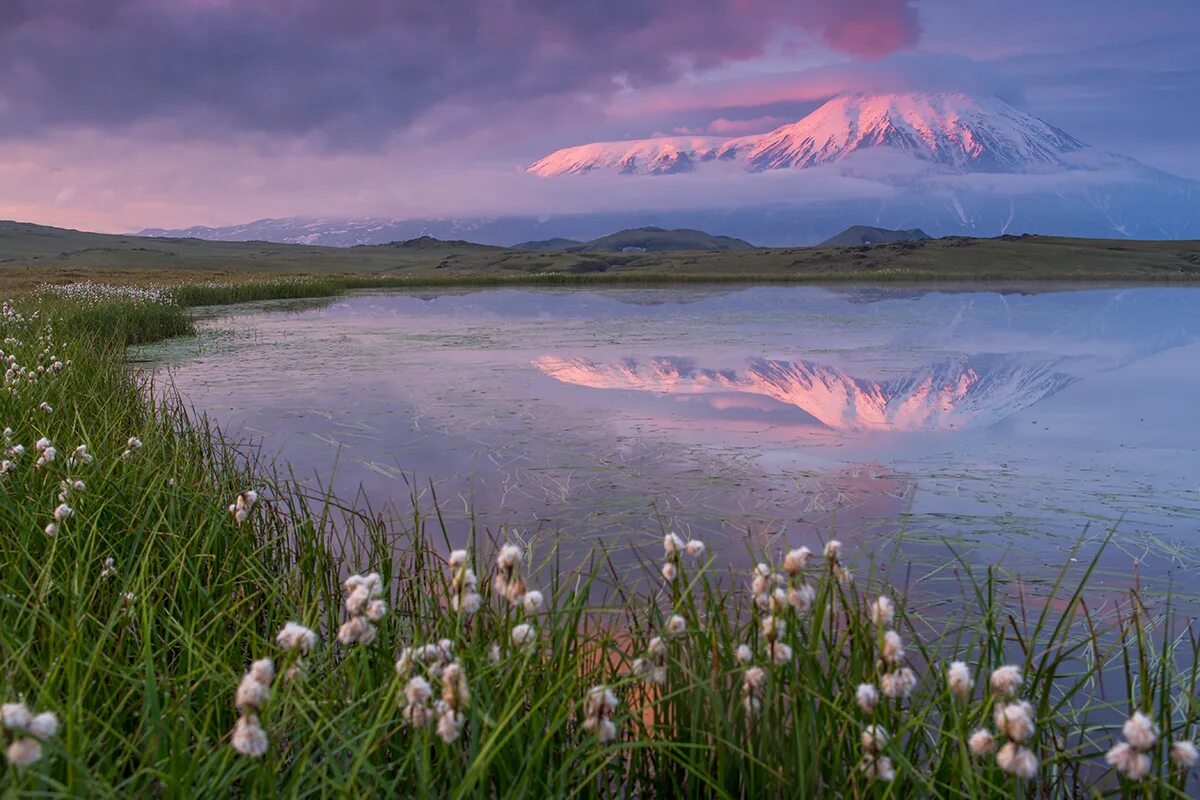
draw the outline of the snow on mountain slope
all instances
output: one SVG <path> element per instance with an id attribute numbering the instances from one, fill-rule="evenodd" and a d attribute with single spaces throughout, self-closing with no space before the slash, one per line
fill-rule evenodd
<path id="1" fill-rule="evenodd" d="M 721 139 L 717 137 L 673 137 L 582 145 L 557 151 L 532 164 L 527 171 L 543 177 L 611 170 L 626 174 L 664 174 L 688 171 L 703 162 L 718 159 L 739 161 L 752 171 L 810 167 L 841 160 L 852 153 L 873 148 L 890 148 L 959 172 L 1032 172 L 1069 167 L 1063 156 L 1086 147 L 1083 143 L 1061 130 L 994 97 L 973 97 L 959 93 L 907 93 L 878 95 L 855 94 L 835 97 L 799 121 L 761 135 Z"/>
<path id="2" fill-rule="evenodd" d="M 854 377 L 835 367 L 814 362 L 754 359 L 741 370 L 699 368 L 686 359 L 663 357 L 644 360 L 626 359 L 614 363 L 546 356 L 533 362 L 540 371 L 562 382 L 594 388 L 638 390 L 672 394 L 701 394 L 733 392 L 764 396 L 801 409 L 831 429 L 851 431 L 891 430 L 896 431 L 942 430 L 989 426 L 1072 384 L 1077 379 L 1058 370 L 1053 362 L 1027 362 L 1006 354 L 987 354 L 952 359 L 915 370 L 907 376 L 882 382 Z"/>
<path id="3" fill-rule="evenodd" d="M 532 164 L 527 171 L 545 177 L 567 174 L 580 174 L 596 170 L 610 170 L 625 174 L 668 174 L 690 171 L 697 162 L 711 160 L 728 140 L 722 137 L 700 136 L 677 136 L 640 140 L 596 143 L 561 149 Z"/>

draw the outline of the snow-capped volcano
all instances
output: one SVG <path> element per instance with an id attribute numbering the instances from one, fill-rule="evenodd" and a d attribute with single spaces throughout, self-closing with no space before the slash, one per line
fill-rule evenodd
<path id="1" fill-rule="evenodd" d="M 799 121 L 764 134 L 732 138 L 708 137 L 664 137 L 632 141 L 596 143 L 561 149 L 532 164 L 527 171 L 545 177 L 610 169 L 627 174 L 666 174 L 690 171 L 699 163 L 716 160 L 738 161 L 751 171 L 810 167 L 841 160 L 855 152 L 875 148 L 889 148 L 959 172 L 1037 172 L 1067 167 L 1065 156 L 1086 146 L 1065 132 L 994 97 L 974 97 L 959 93 L 905 93 L 877 95 L 858 94 L 835 97 Z"/>

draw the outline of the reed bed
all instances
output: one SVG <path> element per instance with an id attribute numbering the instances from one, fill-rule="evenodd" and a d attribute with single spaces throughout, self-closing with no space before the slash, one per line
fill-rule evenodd
<path id="1" fill-rule="evenodd" d="M 1067 566 L 1037 607 L 1010 600 L 995 574 L 957 563 L 963 590 L 951 615 L 925 616 L 863 558 L 830 541 L 764 554 L 749 575 L 731 576 L 703 544 L 648 527 L 661 540 L 637 581 L 598 548 L 585 564 L 562 565 L 554 552 L 531 552 L 517 531 L 477 532 L 453 541 L 431 507 L 401 518 L 304 490 L 147 386 L 123 364 L 125 346 L 192 330 L 184 306 L 214 298 L 265 299 L 275 285 L 233 290 L 197 289 L 167 295 L 107 289 L 44 293 L 0 313 L 5 378 L 0 404 L 4 441 L 0 511 L 0 700 L 4 703 L 0 792 L 16 797 L 418 796 L 423 797 L 1188 797 L 1193 793 L 1200 643 L 1170 613 L 1145 608 L 1136 592 L 1103 616 L 1090 610 L 1086 588 L 1097 554 Z"/>

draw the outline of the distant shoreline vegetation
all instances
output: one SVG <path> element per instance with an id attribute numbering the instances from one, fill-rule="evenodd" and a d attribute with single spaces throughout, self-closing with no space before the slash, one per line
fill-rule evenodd
<path id="1" fill-rule="evenodd" d="M 243 283 L 290 276 L 341 282 L 348 287 L 417 286 L 547 284 L 742 282 L 765 283 L 995 281 L 1146 282 L 1200 282 L 1200 241 L 1141 241 L 1029 236 L 976 239 L 960 237 L 929 239 L 920 230 L 894 231 L 855 225 L 834 238 L 838 246 L 757 248 L 745 242 L 695 231 L 636 228 L 588 242 L 556 240 L 524 243 L 529 249 L 507 248 L 423 237 L 403 242 L 342 248 L 260 242 L 235 242 L 106 235 L 0 221 L 0 288 L 9 295 L 29 291 L 44 283 L 70 283 L 89 279 L 122 284 Z"/>
<path id="2" fill-rule="evenodd" d="M 126 346 L 193 332 L 188 305 L 311 296 L 359 287 L 339 278 L 158 289 L 81 284 L 51 288 L 3 305 L 0 319 L 5 376 L 1 394 L 0 623 L 3 784 L 12 796 L 148 796 L 721 797 L 1187 797 L 1195 788 L 1200 640 L 1172 615 L 1145 608 L 1137 591 L 1103 614 L 1089 607 L 1085 590 L 1105 541 L 1079 546 L 1055 581 L 1012 603 L 997 570 L 976 573 L 950 550 L 946 557 L 962 577 L 962 596 L 937 609 L 912 600 L 868 559 L 832 540 L 756 554 L 762 562 L 746 575 L 730 576 L 701 543 L 646 524 L 646 568 L 636 582 L 618 572 L 601 546 L 579 570 L 559 570 L 555 553 L 530 550 L 517 530 L 452 536 L 420 508 L 397 520 L 330 496 L 313 496 L 148 387 L 125 365 Z"/>

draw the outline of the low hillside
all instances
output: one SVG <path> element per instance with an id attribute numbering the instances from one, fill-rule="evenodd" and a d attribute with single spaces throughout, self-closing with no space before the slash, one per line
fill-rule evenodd
<path id="1" fill-rule="evenodd" d="M 568 239 L 553 239 L 516 245 L 513 249 L 555 252 L 614 252 L 731 251 L 755 249 L 753 245 L 743 240 L 725 236 L 713 235 L 698 230 L 684 229 L 669 230 L 657 227 L 641 227 L 617 232 L 585 242 L 580 242 Z"/>
<path id="2" fill-rule="evenodd" d="M 919 228 L 904 230 L 896 230 L 860 225 L 854 225 L 822 242 L 818 247 L 838 247 L 883 244 L 905 241 L 919 241 L 928 240 L 932 238 Z"/>
<path id="3" fill-rule="evenodd" d="M 586 243 L 578 240 L 559 237 L 549 239 L 523 242 L 513 245 L 512 249 L 517 250 L 547 252 L 564 251 L 584 248 Z"/>
<path id="4" fill-rule="evenodd" d="M 838 247 L 755 248 L 672 251 L 629 250 L 656 238 L 695 241 L 679 231 L 625 232 L 608 237 L 608 249 L 557 251 L 528 251 L 427 238 L 392 244 L 343 248 L 251 242 L 227 242 L 98 234 L 19 223 L 0 222 L 0 280 L 10 293 L 46 282 L 66 282 L 88 278 L 120 283 L 173 282 L 203 278 L 238 281 L 254 275 L 323 275 L 380 276 L 393 280 L 480 281 L 596 274 L 614 280 L 944 281 L 949 280 L 1027 281 L 1031 280 L 1200 281 L 1200 241 L 1143 241 L 1030 236 L 978 239 L 957 237 Z"/>

